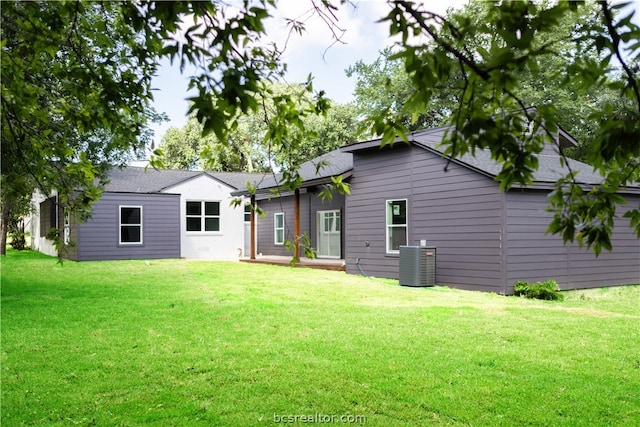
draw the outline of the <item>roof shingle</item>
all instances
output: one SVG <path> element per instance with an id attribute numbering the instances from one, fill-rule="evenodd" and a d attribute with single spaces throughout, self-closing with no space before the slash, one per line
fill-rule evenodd
<path id="1" fill-rule="evenodd" d="M 578 171 L 576 178 L 578 183 L 592 185 L 600 184 L 604 179 L 601 175 L 594 171 L 593 167 L 573 159 L 564 158 L 559 155 L 537 154 L 539 165 L 533 176 L 534 185 L 553 183 L 564 176 L 569 172 L 569 168 L 573 171 Z M 464 166 L 489 176 L 494 177 L 498 175 L 502 169 L 502 165 L 491 158 L 491 152 L 487 149 L 477 149 L 474 154 L 466 154 L 451 160 Z M 440 127 L 431 129 L 416 131 L 407 135 L 409 142 L 442 156 L 444 151 L 440 146 L 444 136 L 449 127 Z M 380 139 L 352 144 L 342 148 L 348 152 L 358 151 L 362 149 L 372 149 L 380 146 Z M 562 165 L 565 160 L 568 166 Z"/>
<path id="2" fill-rule="evenodd" d="M 131 166 L 123 168 L 111 170 L 109 174 L 109 182 L 105 185 L 104 190 L 111 192 L 154 193 L 161 192 L 171 187 L 199 176 L 209 176 L 235 189 L 244 188 L 248 182 L 257 183 L 264 174 L 236 172 L 212 172 L 177 170 L 164 170 Z"/>

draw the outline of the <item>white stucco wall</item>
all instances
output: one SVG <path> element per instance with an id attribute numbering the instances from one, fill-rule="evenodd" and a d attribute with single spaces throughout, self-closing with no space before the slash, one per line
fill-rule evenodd
<path id="1" fill-rule="evenodd" d="M 179 193 L 181 197 L 180 205 L 181 257 L 189 259 L 222 260 L 238 260 L 243 253 L 244 243 L 244 210 L 243 206 L 234 207 L 229 204 L 233 198 L 230 194 L 234 189 L 208 176 L 200 176 L 168 188 L 163 192 L 172 193 Z M 186 232 L 186 201 L 220 201 L 220 232 Z"/>

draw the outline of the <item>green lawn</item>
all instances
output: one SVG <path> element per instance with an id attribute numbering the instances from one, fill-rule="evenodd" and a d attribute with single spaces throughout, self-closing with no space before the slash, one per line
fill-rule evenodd
<path id="1" fill-rule="evenodd" d="M 2 261 L 2 361 L 1 425 L 82 425 L 233 426 L 274 425 L 278 421 L 329 421 L 318 425 L 358 422 L 373 426 L 461 425 L 482 426 L 546 425 L 551 426 L 640 425 L 640 286 L 568 292 L 563 302 L 548 302 L 447 289 L 399 287 L 396 281 L 364 278 L 335 272 L 260 265 L 176 260 L 66 263 L 34 253 L 11 251 Z"/>

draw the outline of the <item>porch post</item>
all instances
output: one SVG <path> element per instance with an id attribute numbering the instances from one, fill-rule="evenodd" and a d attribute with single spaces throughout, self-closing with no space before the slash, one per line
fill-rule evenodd
<path id="1" fill-rule="evenodd" d="M 299 188 L 295 188 L 294 213 L 294 257 L 297 263 L 300 258 L 300 249 L 299 245 L 300 231 L 300 192 Z"/>
<path id="2" fill-rule="evenodd" d="M 255 217 L 255 195 L 252 193 L 250 201 L 251 205 L 250 216 L 250 247 L 251 245 L 250 252 L 250 259 L 255 261 L 256 257 L 256 247 L 255 224 L 256 226 Z"/>

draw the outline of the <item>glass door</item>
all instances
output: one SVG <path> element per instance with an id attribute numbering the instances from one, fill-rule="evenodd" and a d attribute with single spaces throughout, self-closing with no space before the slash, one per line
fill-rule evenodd
<path id="1" fill-rule="evenodd" d="M 317 215 L 318 241 L 317 248 L 317 256 L 327 258 L 341 258 L 341 219 L 339 210 L 333 210 L 331 211 L 319 211 Z"/>

